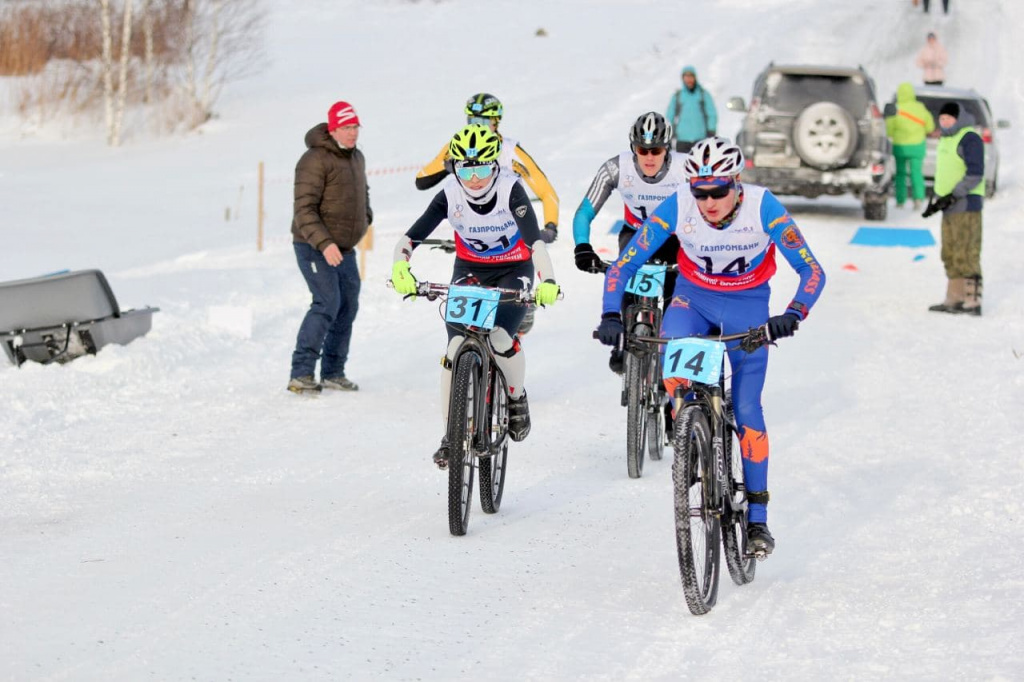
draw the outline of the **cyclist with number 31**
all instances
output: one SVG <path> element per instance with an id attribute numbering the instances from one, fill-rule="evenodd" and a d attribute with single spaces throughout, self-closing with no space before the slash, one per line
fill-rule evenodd
<path id="1" fill-rule="evenodd" d="M 740 333 L 765 323 L 771 340 L 792 335 L 819 297 L 825 284 L 825 274 L 788 212 L 768 189 L 738 181 L 745 162 L 740 148 L 726 138 L 712 137 L 697 142 L 684 162 L 689 182 L 655 209 L 606 274 L 603 313 L 597 336 L 607 345 L 614 345 L 623 331 L 620 308 L 625 285 L 638 269 L 673 235 L 679 238 L 679 275 L 660 333 L 671 338 L 707 334 L 715 330 L 723 334 Z M 761 402 L 768 357 L 767 347 L 748 354 L 738 348 L 729 351 L 732 397 L 738 429 L 748 501 L 748 549 L 770 554 L 776 545 L 767 525 L 767 479 L 769 444 Z M 783 314 L 769 317 L 770 279 L 776 271 L 776 252 L 780 253 L 801 278 L 795 295 Z M 679 380 L 666 380 L 666 391 L 673 396 Z"/>
<path id="2" fill-rule="evenodd" d="M 525 190 L 515 175 L 499 166 L 502 141 L 496 133 L 483 125 L 471 124 L 459 131 L 450 141 L 449 152 L 454 171 L 422 215 L 400 239 L 395 249 L 392 280 L 395 291 L 404 295 L 416 294 L 417 281 L 409 269 L 412 252 L 446 218 L 455 231 L 456 256 L 452 284 L 471 284 L 522 290 L 532 287 L 535 273 L 541 283 L 534 288 L 534 299 L 541 305 L 551 305 L 557 300 L 559 290 L 534 211 Z M 494 328 L 489 337 L 496 359 L 509 388 L 509 434 L 513 441 L 523 441 L 530 431 L 530 416 L 525 390 L 525 358 L 517 333 L 526 312 L 525 308 L 512 302 L 502 302 L 497 309 Z M 442 419 L 448 419 L 452 367 L 452 360 L 463 339 L 460 326 L 448 324 L 448 348 L 442 362 Z M 448 458 L 448 442 L 444 437 L 433 458 L 436 465 L 446 467 Z"/>
<path id="3" fill-rule="evenodd" d="M 656 206 L 675 192 L 678 186 L 685 181 L 684 162 L 687 155 L 669 150 L 672 143 L 672 127 L 660 113 L 648 112 L 637 118 L 629 131 L 630 149 L 621 153 L 602 164 L 575 214 L 573 222 L 573 235 L 575 243 L 575 260 L 577 268 L 586 272 L 600 272 L 601 260 L 591 245 L 591 224 L 614 190 L 618 191 L 624 201 L 624 224 L 619 234 L 619 249 L 623 249 Z M 679 242 L 672 235 L 652 257 L 668 264 L 676 264 Z M 617 349 L 612 351 L 609 365 L 617 374 L 623 371 L 623 353 Z M 675 272 L 668 272 L 665 277 L 664 292 L 671 292 L 675 279 Z"/>

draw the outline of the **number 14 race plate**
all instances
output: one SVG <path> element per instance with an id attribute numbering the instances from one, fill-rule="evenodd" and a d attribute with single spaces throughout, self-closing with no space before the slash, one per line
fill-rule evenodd
<path id="1" fill-rule="evenodd" d="M 717 384 L 721 374 L 726 347 L 725 343 L 708 339 L 684 338 L 671 340 L 667 345 L 663 370 L 664 378 L 681 378 L 709 385 Z"/>

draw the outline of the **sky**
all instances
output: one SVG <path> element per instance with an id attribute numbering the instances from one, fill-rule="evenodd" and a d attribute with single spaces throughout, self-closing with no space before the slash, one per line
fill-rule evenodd
<path id="1" fill-rule="evenodd" d="M 1019 679 L 1024 659 L 1024 602 L 1019 572 L 1024 469 L 1017 416 L 1024 406 L 1024 280 L 1015 257 L 1024 250 L 1020 155 L 1024 105 L 1013 26 L 1024 25 L 1024 8 L 1010 0 L 953 1 L 948 18 L 891 0 L 720 0 L 714 4 L 609 0 L 276 1 L 269 4 L 265 67 L 223 91 L 216 118 L 191 135 L 157 134 L 132 116 L 121 149 L 106 148 L 101 127 L 87 117 L 22 121 L 9 111 L 13 83 L 0 83 L 0 282 L 69 269 L 103 269 L 123 308 L 159 306 L 149 335 L 62 366 L 0 364 L 0 680 L 710 680 L 750 676 L 784 680 Z M 728 96 L 750 97 L 754 76 L 768 63 L 864 65 L 887 101 L 900 82 L 920 79 L 912 58 L 933 29 L 951 52 L 948 84 L 976 88 L 1013 127 L 1000 131 L 999 192 L 984 208 L 984 317 L 929 314 L 946 287 L 938 247 L 880 248 L 849 243 L 864 219 L 853 197 L 782 198 L 829 276 L 822 297 L 796 335 L 772 349 L 763 401 L 772 445 L 769 520 L 778 546 L 748 586 L 722 579 L 718 604 L 708 616 L 692 617 L 685 606 L 675 554 L 669 450 L 637 480 L 627 477 L 619 378 L 607 369 L 607 351 L 590 337 L 600 318 L 600 280 L 573 268 L 571 218 L 600 163 L 626 149 L 629 125 L 645 110 L 664 111 L 683 64 L 692 64 L 719 105 L 721 134 L 735 135 L 741 116 L 723 109 Z M 493 516 L 474 508 L 464 538 L 447 533 L 446 476 L 428 461 L 441 436 L 437 364 L 447 338 L 435 303 L 404 301 L 386 287 L 393 246 L 433 196 L 414 189 L 413 175 L 462 124 L 465 98 L 491 91 L 506 104 L 502 130 L 534 156 L 559 193 L 561 236 L 549 249 L 565 299 L 543 311 L 524 342 L 533 431 L 511 449 L 503 507 Z M 341 98 L 359 111 L 375 216 L 373 249 L 358 255 L 365 275 L 347 374 L 361 390 L 307 398 L 285 392 L 291 352 L 309 298 L 291 247 L 291 181 L 305 134 Z M 447 281 L 451 257 L 419 249 L 411 262 L 418 278 Z M 939 231 L 939 222 L 890 205 L 885 226 Z M 615 197 L 593 223 L 593 245 L 612 254 Z M 796 287 L 797 276 L 782 264 L 773 284 L 772 312 L 781 312 Z M 266 170 L 264 249 L 257 251 L 256 178 L 260 161 Z"/>

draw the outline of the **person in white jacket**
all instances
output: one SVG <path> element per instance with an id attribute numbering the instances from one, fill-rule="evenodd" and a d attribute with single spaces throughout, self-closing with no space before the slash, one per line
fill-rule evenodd
<path id="1" fill-rule="evenodd" d="M 947 64 L 948 58 L 944 46 L 939 42 L 935 33 L 929 32 L 927 36 L 926 43 L 919 52 L 916 59 L 916 65 L 923 70 L 923 80 L 925 85 L 943 85 L 945 78 L 944 70 Z"/>

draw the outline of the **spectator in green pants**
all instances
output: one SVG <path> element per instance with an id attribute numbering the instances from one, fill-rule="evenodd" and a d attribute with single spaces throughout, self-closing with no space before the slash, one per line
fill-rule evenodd
<path id="1" fill-rule="evenodd" d="M 912 190 L 913 208 L 917 210 L 925 196 L 925 186 L 922 167 L 926 151 L 925 137 L 935 129 L 935 123 L 932 115 L 917 98 L 912 85 L 908 81 L 898 85 L 895 113 L 886 117 L 886 127 L 888 136 L 892 139 L 896 168 L 894 183 L 897 208 L 902 208 L 907 198 L 907 176 L 908 166 Z"/>

